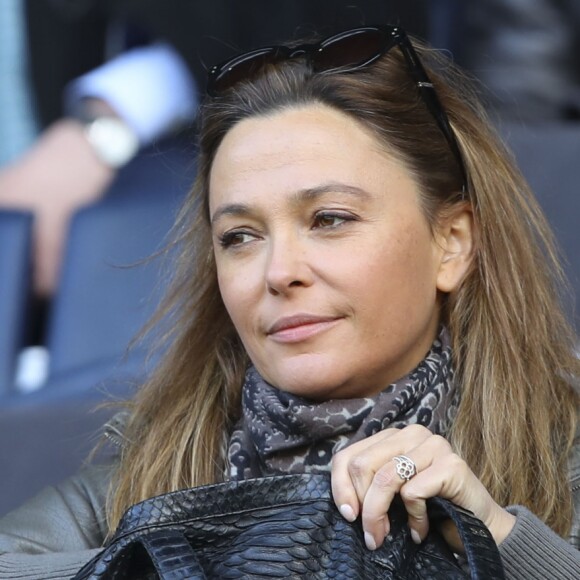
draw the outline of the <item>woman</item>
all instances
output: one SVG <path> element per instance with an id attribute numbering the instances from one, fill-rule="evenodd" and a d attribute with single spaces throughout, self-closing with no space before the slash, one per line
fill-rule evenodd
<path id="1" fill-rule="evenodd" d="M 181 250 L 174 288 L 162 313 L 174 320 L 171 346 L 154 376 L 139 392 L 121 436 L 121 457 L 110 471 L 83 474 L 7 517 L 0 528 L 0 568 L 31 577 L 42 567 L 64 577 L 90 558 L 130 504 L 169 490 L 274 473 L 331 471 L 334 499 L 346 520 L 361 517 L 369 550 L 381 545 L 390 526 L 385 514 L 395 493 L 401 493 L 416 543 L 427 534 L 424 499 L 439 494 L 474 512 L 491 530 L 510 578 L 572 578 L 580 565 L 579 452 L 575 440 L 578 397 L 570 380 L 578 374 L 575 340 L 558 303 L 552 276 L 560 275 L 549 232 L 535 201 L 494 135 L 460 73 L 428 48 L 411 45 L 401 29 L 369 27 L 346 32 L 315 45 L 265 50 L 247 54 L 210 71 L 209 98 L 202 108 L 198 180 L 178 222 Z M 453 530 L 445 531 L 447 540 L 460 552 Z M 109 480 L 109 502 L 104 510 L 104 487 Z M 115 425 L 108 434 L 119 440 Z M 46 539 L 37 540 L 39 525 Z M 25 522 L 36 516 L 36 528 Z"/>

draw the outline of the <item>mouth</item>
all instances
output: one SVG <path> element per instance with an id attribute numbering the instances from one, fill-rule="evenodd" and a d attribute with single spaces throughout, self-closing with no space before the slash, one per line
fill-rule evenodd
<path id="1" fill-rule="evenodd" d="M 310 338 L 335 326 L 343 317 L 328 317 L 303 314 L 293 316 L 281 318 L 274 323 L 267 331 L 267 335 L 276 342 L 285 343 L 292 343 L 301 342 Z"/>

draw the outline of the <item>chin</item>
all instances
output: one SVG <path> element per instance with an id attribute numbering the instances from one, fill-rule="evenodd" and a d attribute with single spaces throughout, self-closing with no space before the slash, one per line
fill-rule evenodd
<path id="1" fill-rule="evenodd" d="M 327 384 L 295 384 L 291 383 L 289 384 L 285 384 L 278 388 L 284 391 L 308 400 L 317 401 L 323 401 L 340 398 L 336 392 L 337 390 L 336 386 Z"/>
<path id="2" fill-rule="evenodd" d="M 269 383 L 282 390 L 307 399 L 318 400 L 327 400 L 337 398 L 351 398 L 365 396 L 355 393 L 360 390 L 355 388 L 352 374 L 341 372 L 340 368 L 335 361 L 321 360 L 319 356 L 309 355 L 298 357 L 275 366 L 268 365 L 262 375 Z"/>

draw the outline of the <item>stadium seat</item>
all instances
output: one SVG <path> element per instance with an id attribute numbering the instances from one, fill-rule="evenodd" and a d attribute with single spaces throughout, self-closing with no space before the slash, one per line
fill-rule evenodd
<path id="1" fill-rule="evenodd" d="M 24 343 L 26 323 L 27 319 L 26 315 L 30 296 L 31 267 L 32 222 L 33 216 L 29 213 L 2 210 L 0 216 L 0 400 L 13 391 L 16 358 Z"/>
<path id="2" fill-rule="evenodd" d="M 165 280 L 162 275 L 163 251 L 169 241 L 168 234 L 185 193 L 189 189 L 192 179 L 188 172 L 190 164 L 189 158 L 166 155 L 152 158 L 144 156 L 125 170 L 104 200 L 77 213 L 71 224 L 59 285 L 47 326 L 46 342 L 50 355 L 49 386 L 61 384 L 59 378 L 74 373 L 76 369 L 94 368 L 104 372 L 108 360 L 111 373 L 124 364 L 124 355 L 129 344 L 154 311 L 163 293 Z M 107 376 L 95 376 L 95 382 Z"/>

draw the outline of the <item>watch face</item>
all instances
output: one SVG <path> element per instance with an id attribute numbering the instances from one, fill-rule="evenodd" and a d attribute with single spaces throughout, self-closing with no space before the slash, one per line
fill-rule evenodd
<path id="1" fill-rule="evenodd" d="M 139 148 L 139 141 L 135 132 L 120 119 L 113 117 L 98 117 L 86 126 L 86 132 L 87 138 L 93 149 L 100 160 L 110 167 L 117 168 L 124 165 L 135 156 Z"/>

